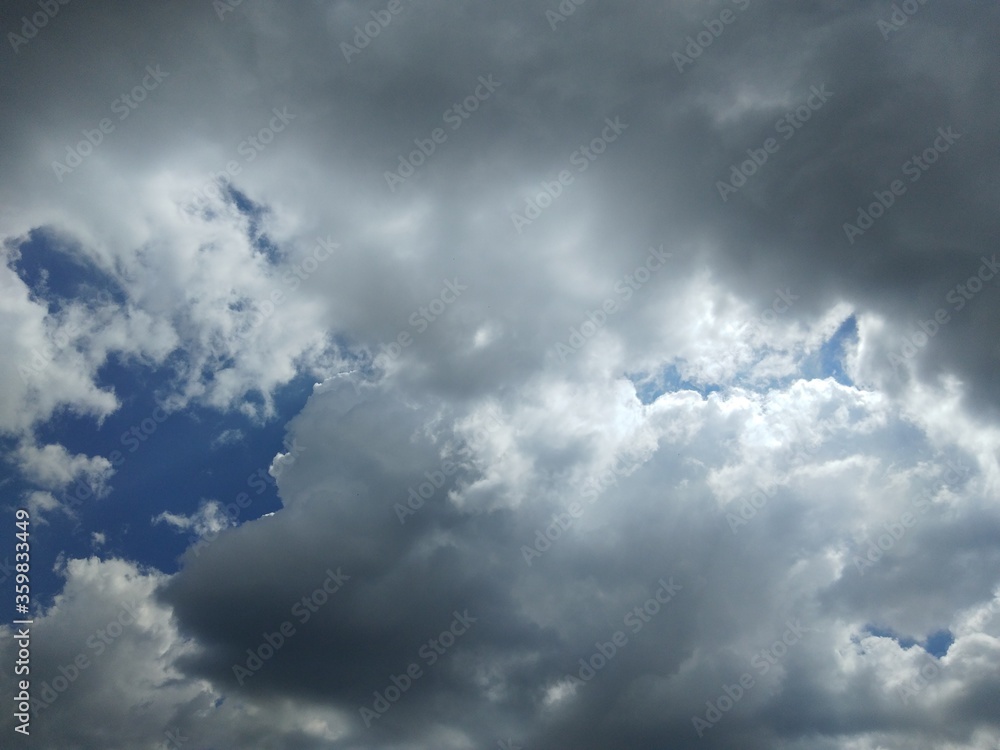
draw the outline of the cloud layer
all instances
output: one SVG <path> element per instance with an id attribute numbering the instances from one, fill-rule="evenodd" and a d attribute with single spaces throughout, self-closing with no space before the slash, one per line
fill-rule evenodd
<path id="1" fill-rule="evenodd" d="M 118 557 L 54 560 L 64 589 L 36 614 L 31 684 L 41 705 L 32 722 L 32 746 L 79 748 L 754 748 L 863 750 L 997 747 L 1000 637 L 997 296 L 996 7 L 978 2 L 784 6 L 760 0 L 652 5 L 305 2 L 295 7 L 250 0 L 186 6 L 133 3 L 63 4 L 24 44 L 7 38 L 0 225 L 3 240 L 0 427 L 37 517 L 56 516 L 64 487 L 84 480 L 99 494 L 115 483 L 111 462 L 61 445 L 46 426 L 64 412 L 100 423 L 127 400 L 102 377 L 110 363 L 167 376 L 156 396 L 164 415 L 196 406 L 272 420 L 277 390 L 305 373 L 316 383 L 269 469 L 283 508 L 247 523 L 208 498 L 189 516 L 151 507 L 150 521 L 196 537 L 173 575 Z M 41 244 L 78 269 L 69 280 L 38 269 Z M 42 5 L 22 2 L 2 11 L 2 29 L 17 31 Z M 14 642 L 3 638 L 0 660 L 14 662 Z"/>

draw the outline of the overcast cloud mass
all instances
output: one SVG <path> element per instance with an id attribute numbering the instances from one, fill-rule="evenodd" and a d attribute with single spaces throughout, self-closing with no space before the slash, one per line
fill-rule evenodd
<path id="1" fill-rule="evenodd" d="M 3 497 L 0 746 L 70 750 L 684 750 L 997 750 L 1000 746 L 1000 151 L 1000 7 L 988 0 L 773 3 L 765 0 L 465 2 L 12 0 L 0 12 L 0 316 L 0 438 Z M 18 508 L 30 514 L 30 607 L 17 614 L 18 555 Z M 12 621 L 30 617 L 30 668 L 14 673 L 29 641 Z"/>

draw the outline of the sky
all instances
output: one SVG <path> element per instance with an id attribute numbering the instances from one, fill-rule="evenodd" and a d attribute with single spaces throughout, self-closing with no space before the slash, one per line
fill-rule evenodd
<path id="1" fill-rule="evenodd" d="M 195 2 L 11 0 L 0 11 L 0 598 L 0 746 L 68 750 L 715 750 L 997 750 L 1000 746 L 1000 265 L 999 6 L 988 0 L 777 3 L 757 0 L 471 2 L 202 0 Z"/>

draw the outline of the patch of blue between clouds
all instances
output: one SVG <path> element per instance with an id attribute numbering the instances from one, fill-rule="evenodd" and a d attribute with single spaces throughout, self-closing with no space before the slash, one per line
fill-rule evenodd
<path id="1" fill-rule="evenodd" d="M 117 464 L 108 495 L 95 499 L 77 484 L 56 495 L 63 501 L 84 495 L 76 509 L 76 522 L 60 513 L 48 514 L 49 526 L 33 526 L 33 592 L 38 601 L 47 601 L 62 588 L 62 579 L 51 571 L 51 564 L 60 552 L 71 558 L 96 554 L 102 558 L 121 557 L 171 573 L 178 569 L 178 558 L 189 545 L 192 532 L 180 531 L 165 523 L 151 524 L 151 519 L 164 511 L 182 515 L 192 515 L 205 500 L 214 499 L 223 504 L 232 503 L 240 492 L 248 492 L 250 505 L 239 510 L 238 525 L 279 509 L 281 504 L 267 470 L 276 452 L 286 452 L 285 424 L 302 409 L 312 390 L 314 377 L 301 375 L 274 394 L 276 417 L 262 425 L 237 412 L 222 413 L 203 407 L 190 407 L 164 417 L 165 412 L 155 411 L 161 422 L 151 418 L 157 406 L 156 394 L 168 385 L 171 373 L 115 361 L 102 370 L 102 386 L 114 386 L 123 405 L 99 427 L 92 418 L 62 412 L 37 430 L 39 443 L 60 442 L 72 453 L 104 457 Z M 18 497 L 30 487 L 14 475 L 8 485 Z M 94 531 L 106 534 L 106 544 L 96 547 L 91 543 Z M 254 489 L 248 482 L 256 475 Z"/>
<path id="2" fill-rule="evenodd" d="M 301 375 L 274 394 L 275 417 L 262 425 L 237 412 L 221 413 L 210 408 L 192 407 L 168 415 L 157 410 L 156 393 L 165 391 L 172 373 L 114 362 L 102 369 L 102 385 L 113 385 L 123 402 L 121 408 L 98 427 L 92 419 L 62 415 L 43 427 L 38 438 L 64 444 L 69 450 L 118 460 L 109 495 L 101 499 L 87 498 L 77 509 L 79 527 L 63 517 L 52 520 L 53 551 L 64 550 L 69 557 L 92 554 L 91 532 L 103 532 L 108 542 L 95 551 L 103 557 L 114 556 L 136 561 L 171 574 L 177 569 L 177 558 L 190 544 L 191 531 L 180 531 L 163 522 L 153 526 L 149 520 L 164 511 L 182 515 L 192 515 L 205 500 L 214 499 L 225 505 L 233 502 L 241 491 L 250 495 L 250 505 L 239 510 L 238 525 L 280 509 L 281 503 L 267 470 L 276 453 L 288 451 L 284 441 L 286 423 L 301 410 L 312 392 L 313 376 Z M 161 421 L 153 419 L 154 410 Z"/>
<path id="3" fill-rule="evenodd" d="M 57 511 L 46 513 L 47 524 L 31 524 L 33 599 L 46 605 L 62 587 L 62 579 L 52 569 L 58 557 L 123 557 L 170 573 L 177 569 L 177 559 L 190 542 L 188 533 L 179 533 L 167 524 L 151 525 L 150 519 L 164 511 L 185 515 L 195 512 L 204 499 L 215 499 L 226 505 L 248 488 L 248 478 L 256 474 L 264 477 L 275 453 L 284 450 L 285 423 L 301 410 L 312 391 L 313 376 L 301 375 L 274 394 L 275 417 L 262 425 L 237 412 L 225 413 L 201 407 L 188 408 L 159 421 L 152 419 L 160 397 L 169 391 L 178 366 L 183 366 L 184 354 L 178 351 L 156 369 L 134 359 L 111 355 L 98 373 L 97 386 L 114 391 L 122 405 L 100 425 L 94 418 L 62 409 L 34 430 L 38 444 L 62 444 L 72 455 L 103 456 L 116 465 L 107 496 L 95 499 L 84 484 L 76 483 L 55 496 L 64 502 L 79 497 L 74 520 Z M 35 230 L 20 245 L 20 256 L 12 265 L 37 299 L 47 303 L 50 314 L 56 314 L 70 301 L 97 302 L 99 295 L 123 303 L 123 293 L 103 272 L 47 231 Z M 4 461 L 0 468 L 0 480 L 9 510 L 23 506 L 25 494 L 38 488 L 25 480 L 16 466 Z M 240 512 L 238 524 L 281 508 L 273 483 L 266 482 L 262 492 L 248 491 L 252 503 Z M 264 211 L 234 190 L 231 199 L 252 218 L 260 219 Z M 273 260 L 277 251 L 265 238 L 257 237 L 258 247 Z M 3 438 L 0 444 L 8 457 L 17 446 L 14 438 Z M 106 534 L 106 544 L 96 547 L 91 540 L 94 532 Z M 13 595 L 13 575 L 2 581 L 5 594 Z M 261 394 L 249 394 L 245 400 L 258 404 L 264 402 Z M 223 433 L 236 440 L 218 441 Z"/>
<path id="4" fill-rule="evenodd" d="M 812 379 L 820 379 L 832 376 L 839 384 L 853 386 L 853 382 L 844 371 L 843 364 L 845 353 L 845 347 L 848 343 L 855 344 L 858 339 L 858 330 L 855 316 L 851 315 L 840 326 L 837 330 L 820 348 L 817 352 L 804 359 L 801 366 L 803 376 Z"/>
<path id="5" fill-rule="evenodd" d="M 914 639 L 899 636 L 891 630 L 873 625 L 867 625 L 864 631 L 876 637 L 892 638 L 905 650 L 917 645 L 921 646 L 925 651 L 936 658 L 940 658 L 944 656 L 954 641 L 954 635 L 948 630 L 942 630 L 931 633 L 924 641 L 918 641 Z"/>
<path id="6" fill-rule="evenodd" d="M 124 301 L 123 293 L 108 281 L 107 276 L 80 253 L 65 245 L 56 237 L 47 231 L 37 229 L 31 231 L 26 240 L 19 245 L 20 256 L 11 266 L 29 289 L 34 300 L 47 303 L 48 314 L 58 314 L 70 301 L 97 303 L 102 290 L 110 300 L 120 303 Z"/>
<path id="7" fill-rule="evenodd" d="M 852 315 L 843 322 L 829 339 L 817 351 L 802 360 L 800 370 L 796 375 L 751 382 L 740 374 L 733 378 L 733 385 L 750 387 L 755 390 L 781 388 L 800 378 L 821 379 L 831 377 L 844 386 L 854 384 L 843 368 L 846 344 L 857 342 L 858 335 L 856 318 Z M 704 398 L 710 394 L 722 390 L 719 385 L 694 382 L 683 378 L 675 365 L 669 365 L 653 378 L 647 373 L 626 373 L 626 377 L 635 385 L 637 396 L 642 404 L 650 404 L 663 394 L 685 390 L 697 392 Z"/>
<path id="8" fill-rule="evenodd" d="M 263 254 L 272 265 L 276 264 L 280 261 L 282 254 L 280 250 L 267 236 L 261 229 L 262 220 L 268 211 L 266 207 L 251 200 L 248 196 L 237 189 L 231 184 L 226 184 L 224 194 L 249 221 L 249 239 L 257 251 Z"/>
<path id="9" fill-rule="evenodd" d="M 276 416 L 262 425 L 237 412 L 227 413 L 200 407 L 188 408 L 159 421 L 152 419 L 159 397 L 170 391 L 171 382 L 186 356 L 178 350 L 156 370 L 133 359 L 111 355 L 98 374 L 98 387 L 114 390 L 122 406 L 100 425 L 94 418 L 62 409 L 34 430 L 38 444 L 62 444 L 72 455 L 103 456 L 116 465 L 106 496 L 95 499 L 80 482 L 54 495 L 63 502 L 78 497 L 75 520 L 57 511 L 45 514 L 46 524 L 31 524 L 33 601 L 48 606 L 64 581 L 53 569 L 58 557 L 121 557 L 170 573 L 177 569 L 179 555 L 189 546 L 191 536 L 164 523 L 152 525 L 149 520 L 164 511 L 190 516 L 208 498 L 231 504 L 240 492 L 248 492 L 252 502 L 241 511 L 236 523 L 252 520 L 281 508 L 276 490 L 269 480 L 260 493 L 247 486 L 250 476 L 267 477 L 267 469 L 276 453 L 284 450 L 285 423 L 301 410 L 312 391 L 314 377 L 302 374 L 273 394 Z M 73 247 L 48 230 L 35 229 L 19 244 L 19 257 L 11 264 L 38 302 L 46 303 L 49 314 L 58 314 L 71 301 L 97 304 L 100 299 L 124 304 L 125 296 L 117 284 Z M 273 264 L 281 260 L 281 252 L 260 229 L 267 210 L 228 184 L 223 194 L 249 221 L 249 240 Z M 24 505 L 24 495 L 35 489 L 11 462 L 0 462 L 0 482 L 9 512 Z M 0 588 L 5 596 L 13 597 L 14 577 L 0 567 Z M 0 437 L 0 447 L 8 457 L 16 448 L 16 439 Z M 95 546 L 91 538 L 94 532 L 105 534 L 107 543 Z M 258 405 L 264 402 L 261 394 L 250 393 L 245 400 Z"/>
<path id="10" fill-rule="evenodd" d="M 697 392 L 704 398 L 711 393 L 722 390 L 719 385 L 698 383 L 683 378 L 675 365 L 669 365 L 660 372 L 656 377 L 650 377 L 643 373 L 626 373 L 626 377 L 634 384 L 637 396 L 642 404 L 647 405 L 653 402 L 663 394 L 686 390 Z"/>

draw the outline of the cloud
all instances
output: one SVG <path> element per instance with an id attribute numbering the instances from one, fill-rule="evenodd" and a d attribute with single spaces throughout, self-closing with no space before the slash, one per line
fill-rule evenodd
<path id="1" fill-rule="evenodd" d="M 22 443 L 15 457 L 22 471 L 31 482 L 50 490 L 61 490 L 75 481 L 83 479 L 99 494 L 114 471 L 109 461 L 101 457 L 88 457 L 82 454 L 72 455 L 62 446 L 52 444 L 41 447 Z"/>
<path id="2" fill-rule="evenodd" d="M 227 429 L 220 433 L 212 442 L 212 447 L 220 447 L 220 446 L 233 444 L 241 442 L 245 436 L 242 430 L 238 429 Z"/>
<path id="3" fill-rule="evenodd" d="M 285 428 L 291 450 L 271 463 L 281 509 L 235 526 L 216 500 L 176 509 L 197 493 L 178 482 L 176 505 L 149 508 L 149 519 L 198 538 L 169 576 L 132 560 L 64 557 L 62 593 L 37 611 L 33 658 L 41 690 L 81 653 L 94 660 L 37 720 L 38 743 L 71 747 L 489 748 L 509 739 L 526 748 L 683 747 L 984 750 L 996 745 L 1000 536 L 994 257 L 996 230 L 996 7 L 926 3 L 885 34 L 892 2 L 844 10 L 828 2 L 786 9 L 768 2 L 538 5 L 312 3 L 292 7 L 250 0 L 218 6 L 67 5 L 12 55 L 10 105 L 2 124 L 3 236 L 0 424 L 33 512 L 53 514 L 54 492 L 79 478 L 103 487 L 111 469 L 48 423 L 65 411 L 96 427 L 132 396 L 108 387 L 108 363 L 163 376 L 156 398 L 168 412 L 204 407 L 245 420 L 216 434 L 215 445 L 238 443 L 279 413 L 278 391 L 301 378 L 316 384 Z M 83 280 L 69 292 L 36 243 L 56 246 Z M 351 580 L 321 607 L 312 597 L 333 570 Z M 38 6 L 2 11 L 12 30 Z M 667 582 L 680 586 L 667 604 L 656 597 Z M 52 168 L 88 151 L 69 174 Z M 242 683 L 234 667 L 262 661 Z M 459 636 L 455 613 L 477 619 Z M 653 250 L 670 254 L 653 271 Z"/>
<path id="4" fill-rule="evenodd" d="M 468 419 L 433 404 L 416 410 L 391 392 L 359 394 L 339 380 L 319 388 L 289 429 L 308 449 L 278 477 L 285 510 L 222 533 L 171 578 L 138 571 L 124 562 L 71 561 L 64 595 L 42 619 L 88 634 L 100 625 L 69 608 L 106 590 L 121 598 L 141 589 L 159 618 L 177 622 L 171 645 L 130 655 L 175 671 L 174 687 L 122 697 L 121 712 L 155 699 L 156 712 L 139 723 L 151 738 L 176 727 L 202 743 L 234 731 L 235 706 L 255 706 L 276 723 L 247 737 L 304 741 L 282 711 L 299 718 L 324 705 L 322 736 L 390 745 L 399 737 L 429 745 L 446 725 L 453 745 L 488 744 L 514 732 L 526 746 L 600 746 L 612 738 L 669 737 L 680 746 L 725 746 L 738 736 L 761 748 L 779 736 L 787 747 L 834 716 L 857 730 L 823 730 L 832 746 L 857 741 L 900 747 L 947 740 L 967 748 L 993 715 L 972 697 L 995 679 L 1000 598 L 987 563 L 972 575 L 961 560 L 995 556 L 989 541 L 962 534 L 962 528 L 1000 529 L 995 510 L 983 502 L 984 478 L 967 455 L 941 456 L 922 431 L 891 413 L 884 398 L 829 380 L 799 381 L 765 395 L 668 393 L 643 406 L 625 380 L 608 380 L 602 396 L 575 403 L 607 404 L 615 414 L 593 424 L 630 424 L 617 439 L 588 451 L 583 436 L 601 433 L 574 424 L 574 401 L 542 423 L 499 404 L 515 451 L 552 439 L 551 423 L 563 425 L 572 452 L 557 444 L 534 462 L 536 496 L 513 505 L 457 503 L 458 490 L 492 471 L 515 487 L 518 465 L 474 455 L 404 527 L 391 509 L 425 470 L 434 470 Z M 586 509 L 529 567 L 519 549 L 574 501 Z M 295 634 L 241 686 L 232 669 L 287 620 Z M 956 640 L 940 659 L 869 631 L 873 624 L 919 641 L 937 630 L 951 630 Z M 368 729 L 361 712 L 414 664 L 421 675 Z M 746 674 L 752 682 L 741 699 L 698 738 L 692 717 L 716 717 L 709 708 Z M 328 569 L 342 569 L 351 579 L 328 605 L 294 608 L 321 584 Z M 860 568 L 854 561 L 905 513 L 916 518 L 874 563 Z M 479 619 L 443 653 L 439 641 L 457 609 Z M 607 473 L 608 460 L 633 445 L 634 471 Z M 663 580 L 680 587 L 655 616 L 648 609 Z M 965 718 L 936 726 L 933 712 Z M 69 692 L 48 710 L 69 711 Z M 117 611 L 107 600 L 100 611 L 106 621 Z M 774 483 L 763 504 L 754 489 Z M 581 660 L 600 667 L 581 678 Z M 899 431 L 914 433 L 911 445 L 900 445 Z M 746 520 L 733 533 L 728 513 Z"/>
<path id="5" fill-rule="evenodd" d="M 213 537 L 226 528 L 232 525 L 232 521 L 225 513 L 221 504 L 216 500 L 203 501 L 198 510 L 189 516 L 164 511 L 150 520 L 154 525 L 162 522 L 180 531 L 192 530 L 198 539 L 209 535 Z"/>

